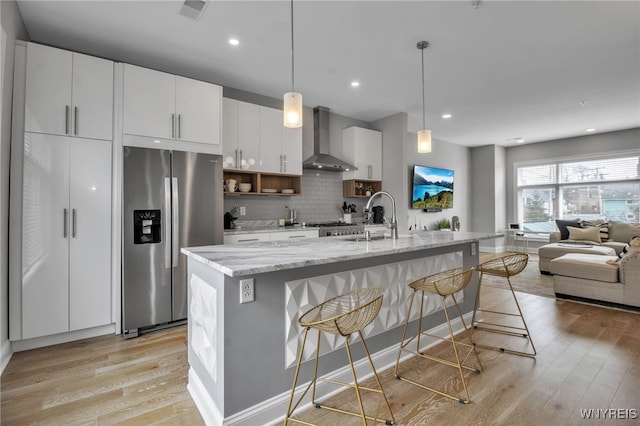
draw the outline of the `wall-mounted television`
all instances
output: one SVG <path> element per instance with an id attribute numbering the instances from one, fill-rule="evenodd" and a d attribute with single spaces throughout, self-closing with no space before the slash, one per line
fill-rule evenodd
<path id="1" fill-rule="evenodd" d="M 444 208 L 453 208 L 454 172 L 453 170 L 417 165 L 413 165 L 412 197 L 411 206 L 414 209 L 434 209 L 433 211 Z"/>

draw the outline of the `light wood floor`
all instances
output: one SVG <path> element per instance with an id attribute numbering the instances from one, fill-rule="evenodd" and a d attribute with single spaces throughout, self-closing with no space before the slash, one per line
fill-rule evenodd
<path id="1" fill-rule="evenodd" d="M 640 314 L 517 293 L 538 351 L 536 360 L 488 350 L 478 350 L 485 370 L 480 374 L 470 373 L 466 376 L 472 403 L 464 405 L 394 379 L 392 369 L 381 373 L 383 387 L 388 394 L 398 425 L 507 425 L 640 424 L 639 419 L 583 421 L 579 409 L 640 409 Z M 83 425 L 87 424 L 176 425 L 202 425 L 202 420 L 186 389 L 188 364 L 187 357 L 186 327 L 182 326 L 125 340 L 118 336 L 106 336 L 14 354 L 1 379 L 1 420 L 3 425 Z M 452 392 L 459 390 L 460 382 L 450 367 L 429 365 L 426 361 L 408 360 L 401 368 L 415 372 L 430 383 L 440 383 Z M 357 419 L 338 415 L 321 409 L 312 409 L 302 416 L 325 425 L 361 425 Z M 490 303 L 502 304 L 505 291 L 488 288 L 482 298 Z M 338 398 L 344 404 L 352 407 L 355 401 L 350 392 Z"/>

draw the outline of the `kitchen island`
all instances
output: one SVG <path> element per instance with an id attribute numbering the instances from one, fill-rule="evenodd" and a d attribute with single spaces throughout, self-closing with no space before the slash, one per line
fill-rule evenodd
<path id="1" fill-rule="evenodd" d="M 298 347 L 302 332 L 297 321 L 302 313 L 325 300 L 361 287 L 378 286 L 385 288 L 382 307 L 376 319 L 363 331 L 378 370 L 389 368 L 394 364 L 411 293 L 406 284 L 423 276 L 461 266 L 475 266 L 478 262 L 478 240 L 500 237 L 496 234 L 434 231 L 413 233 L 399 238 L 365 241 L 352 237 L 312 238 L 294 241 L 274 241 L 185 248 L 181 251 L 188 256 L 189 308 L 189 391 L 207 424 L 270 424 L 282 419 L 285 413 L 294 372 Z M 337 379 L 350 379 L 342 338 L 322 333 L 320 374 L 333 373 Z M 435 333 L 443 332 L 444 315 L 433 297 L 427 303 L 426 325 Z M 475 275 L 472 282 L 458 298 L 465 317 L 470 317 L 477 288 Z M 362 362 L 362 346 L 354 344 L 356 365 L 365 375 L 368 370 Z M 307 363 L 302 367 L 299 383 L 309 382 L 314 363 Z M 312 360 L 315 349 L 314 343 L 307 342 L 303 359 Z M 327 395 L 336 388 L 318 388 L 318 395 Z M 417 320 L 417 311 L 410 319 Z"/>

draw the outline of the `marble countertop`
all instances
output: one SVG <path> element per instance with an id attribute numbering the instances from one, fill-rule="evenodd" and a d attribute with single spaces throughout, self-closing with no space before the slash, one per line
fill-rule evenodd
<path id="1" fill-rule="evenodd" d="M 244 276 L 275 271 L 312 266 L 376 256 L 380 256 L 472 242 L 487 239 L 491 239 L 503 236 L 499 233 L 451 232 L 434 231 L 415 231 L 400 236 L 399 240 L 385 239 L 369 241 L 349 241 L 354 236 L 338 237 L 312 238 L 290 241 L 269 241 L 182 248 L 181 252 L 193 259 L 229 276 Z"/>
<path id="2" fill-rule="evenodd" d="M 224 230 L 224 235 L 237 235 L 242 234 L 261 233 L 282 232 L 286 232 L 308 230 L 316 230 L 320 228 L 304 227 L 300 225 L 286 226 L 280 226 L 276 225 L 274 226 L 244 227 Z"/>

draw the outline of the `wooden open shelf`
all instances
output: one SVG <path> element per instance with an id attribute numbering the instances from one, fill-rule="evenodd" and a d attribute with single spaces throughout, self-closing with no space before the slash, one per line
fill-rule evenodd
<path id="1" fill-rule="evenodd" d="M 370 197 L 365 194 L 365 192 L 367 187 L 371 187 L 372 194 L 376 192 L 381 191 L 382 187 L 382 182 L 376 180 L 354 179 L 349 180 L 343 180 L 343 196 L 351 198 Z"/>
<path id="2" fill-rule="evenodd" d="M 250 192 L 224 192 L 225 195 L 243 195 L 280 196 L 297 196 L 301 195 L 301 176 L 294 175 L 254 172 L 230 171 L 223 171 L 224 180 L 230 179 L 234 179 L 239 183 L 251 183 L 252 187 Z M 281 193 L 282 189 L 294 189 L 294 194 L 285 194 Z M 278 192 L 270 192 L 268 193 L 262 192 L 263 189 L 274 189 Z"/>

